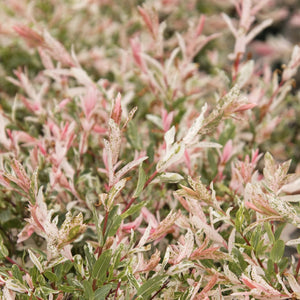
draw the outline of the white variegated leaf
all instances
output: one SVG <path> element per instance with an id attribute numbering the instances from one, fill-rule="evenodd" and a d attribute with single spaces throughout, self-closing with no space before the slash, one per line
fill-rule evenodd
<path id="1" fill-rule="evenodd" d="M 190 143 L 194 142 L 195 138 L 197 135 L 203 124 L 204 118 L 204 114 L 206 113 L 207 109 L 207 103 L 205 103 L 204 106 L 203 106 L 200 114 L 193 123 L 191 127 L 189 129 L 186 135 L 183 139 L 183 142 L 186 144 L 190 144 Z"/>
<path id="2" fill-rule="evenodd" d="M 184 143 L 180 142 L 175 142 L 170 149 L 166 154 L 157 164 L 156 169 L 158 173 L 160 173 L 164 171 L 170 166 L 174 163 L 180 160 L 184 154 L 185 148 L 185 147 Z"/>
<path id="3" fill-rule="evenodd" d="M 44 271 L 44 269 L 42 265 L 39 260 L 35 255 L 29 248 L 28 250 L 29 256 L 31 261 L 32 261 L 39 271 L 41 273 L 45 272 Z"/>

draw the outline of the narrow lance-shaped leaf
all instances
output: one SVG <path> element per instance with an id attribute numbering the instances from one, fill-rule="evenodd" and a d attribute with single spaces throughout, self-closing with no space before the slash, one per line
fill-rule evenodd
<path id="1" fill-rule="evenodd" d="M 284 254 L 285 244 L 283 240 L 277 240 L 274 244 L 272 250 L 271 248 L 270 257 L 275 263 L 279 263 L 282 258 L 283 254 Z"/>
<path id="2" fill-rule="evenodd" d="M 161 285 L 165 282 L 166 278 L 166 276 L 159 275 L 154 277 L 153 277 L 145 282 L 142 286 L 141 285 L 137 291 L 137 295 L 143 297 L 143 299 L 149 299 L 153 292 L 158 291 L 161 287 Z"/>
<path id="3" fill-rule="evenodd" d="M 121 180 L 112 187 L 108 195 L 107 200 L 107 207 L 109 211 L 111 207 L 112 206 L 115 199 L 123 188 L 124 188 L 126 183 L 128 180 L 128 178 L 125 178 Z"/>
<path id="4" fill-rule="evenodd" d="M 135 167 L 139 165 L 145 160 L 149 157 L 145 156 L 138 159 L 132 161 L 127 164 L 120 170 L 115 174 L 114 182 L 116 182 L 128 172 Z"/>
<path id="5" fill-rule="evenodd" d="M 111 249 L 104 251 L 94 265 L 92 273 L 92 277 L 100 281 L 101 283 L 104 282 L 107 274 L 106 273 L 110 265 L 110 261 L 111 259 L 112 253 Z"/>
<path id="6" fill-rule="evenodd" d="M 41 263 L 37 257 L 35 255 L 29 248 L 28 250 L 29 256 L 31 261 L 32 261 L 39 271 L 41 273 L 43 273 L 44 269 Z"/>
<path id="7" fill-rule="evenodd" d="M 170 149 L 165 155 L 157 164 L 156 168 L 157 172 L 161 173 L 174 163 L 181 159 L 183 157 L 185 149 L 185 146 L 183 142 L 175 142 Z"/>
<path id="8" fill-rule="evenodd" d="M 146 175 L 143 169 L 143 165 L 141 164 L 139 167 L 139 174 L 137 186 L 133 196 L 134 197 L 136 198 L 139 197 L 139 196 L 143 190 L 144 185 L 146 181 Z"/>

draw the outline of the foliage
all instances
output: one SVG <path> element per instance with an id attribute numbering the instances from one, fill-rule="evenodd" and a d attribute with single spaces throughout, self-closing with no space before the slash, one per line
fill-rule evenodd
<path id="1" fill-rule="evenodd" d="M 300 298 L 300 239 L 291 239 L 284 233 L 287 228 L 300 228 L 300 167 L 298 163 L 300 94 L 297 88 L 297 74 L 300 63 L 300 49 L 290 32 L 300 27 L 300 10 L 296 2 L 242 0 L 228 1 L 164 0 L 150 1 L 73 1 L 7 0 L 0 2 L 0 57 L 0 105 L 0 299 L 293 299 Z M 293 256 L 286 253 L 289 247 L 299 252 Z M 282 36 L 274 32 L 275 28 L 280 28 Z"/>

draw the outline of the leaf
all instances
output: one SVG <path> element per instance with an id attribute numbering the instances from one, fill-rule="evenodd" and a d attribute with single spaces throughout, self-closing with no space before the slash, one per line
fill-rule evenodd
<path id="1" fill-rule="evenodd" d="M 244 215 L 244 207 L 241 205 L 236 214 L 235 225 L 236 229 L 238 232 L 242 232 L 243 223 L 245 218 Z"/>
<path id="2" fill-rule="evenodd" d="M 201 111 L 200 115 L 195 119 L 192 125 L 189 129 L 186 135 L 183 139 L 183 141 L 185 144 L 189 144 L 195 141 L 195 139 L 199 131 L 202 127 L 204 124 L 204 116 L 207 110 L 207 103 L 205 103 L 202 108 Z"/>
<path id="3" fill-rule="evenodd" d="M 67 293 L 74 293 L 74 286 L 65 285 L 61 285 L 58 287 L 60 291 Z M 91 299 L 93 299 L 92 297 Z"/>
<path id="4" fill-rule="evenodd" d="M 151 114 L 147 114 L 146 117 L 146 119 L 150 121 L 157 126 L 162 130 L 163 130 L 163 128 L 162 119 L 159 117 L 155 115 Z"/>
<path id="5" fill-rule="evenodd" d="M 49 281 L 54 283 L 58 281 L 58 279 L 56 275 L 52 272 L 48 270 L 43 273 L 43 274 Z"/>
<path id="6" fill-rule="evenodd" d="M 85 276 L 85 270 L 83 264 L 83 260 L 80 254 L 76 254 L 73 259 L 74 259 L 74 266 L 78 273 L 83 277 Z"/>
<path id="7" fill-rule="evenodd" d="M 22 293 L 26 293 L 28 292 L 26 286 L 24 285 L 19 281 L 15 279 L 10 279 L 6 280 L 6 286 L 7 288 L 16 292 Z"/>
<path id="8" fill-rule="evenodd" d="M 266 231 L 269 239 L 271 243 L 274 243 L 275 242 L 275 238 L 271 228 L 271 224 L 268 222 L 264 222 L 264 228 Z"/>
<path id="9" fill-rule="evenodd" d="M 114 200 L 120 192 L 125 186 L 125 185 L 128 180 L 128 178 L 125 178 L 121 180 L 114 185 L 109 192 L 107 199 L 107 207 L 109 211 L 110 209 L 113 204 Z"/>
<path id="10" fill-rule="evenodd" d="M 250 60 L 247 62 L 240 68 L 236 83 L 241 89 L 252 75 L 254 67 L 254 61 L 252 60 Z"/>
<path id="11" fill-rule="evenodd" d="M 283 240 L 277 240 L 274 244 L 272 248 L 270 253 L 270 257 L 275 263 L 279 263 L 281 259 L 283 256 L 285 248 L 285 244 Z"/>
<path id="12" fill-rule="evenodd" d="M 139 283 L 132 273 L 132 270 L 131 272 L 130 267 L 128 267 L 126 271 L 126 276 L 131 285 L 134 287 L 138 290 L 140 288 L 140 284 Z"/>
<path id="13" fill-rule="evenodd" d="M 1 237 L 0 238 L 0 258 L 4 258 L 8 256 L 9 254 L 8 250 L 4 244 L 3 245 L 3 241 Z"/>
<path id="14" fill-rule="evenodd" d="M 166 151 L 168 152 L 172 144 L 174 143 L 175 139 L 175 135 L 176 131 L 175 130 L 175 126 L 172 126 L 171 129 L 170 129 L 165 133 L 164 138 L 166 145 Z"/>
<path id="15" fill-rule="evenodd" d="M 141 151 L 143 146 L 142 144 L 142 140 L 141 135 L 140 135 L 137 127 L 135 123 L 133 122 L 129 122 L 128 125 L 127 132 L 127 136 L 129 141 L 133 148 L 140 151 L 140 149 Z"/>
<path id="16" fill-rule="evenodd" d="M 168 172 L 164 172 L 155 179 L 155 182 L 171 183 L 177 183 L 182 180 L 184 179 L 180 174 L 176 173 Z"/>
<path id="17" fill-rule="evenodd" d="M 143 169 L 142 163 L 139 167 L 139 174 L 137 186 L 133 196 L 135 198 L 139 197 L 139 196 L 143 190 L 144 185 L 146 181 L 146 175 Z"/>
<path id="18" fill-rule="evenodd" d="M 156 169 L 158 173 L 160 173 L 164 171 L 170 166 L 176 162 L 181 159 L 184 154 L 185 148 L 185 146 L 183 142 L 178 142 L 178 141 L 174 143 L 170 149 L 164 156 L 157 164 Z"/>
<path id="19" fill-rule="evenodd" d="M 137 292 L 137 296 L 142 296 L 144 300 L 145 299 L 149 299 L 149 298 L 153 292 L 158 291 L 161 287 L 161 286 L 166 279 L 166 276 L 160 275 L 158 276 L 152 277 L 152 278 L 146 281 L 143 285 L 138 288 Z"/>
<path id="20" fill-rule="evenodd" d="M 22 274 L 18 266 L 14 264 L 15 265 L 12 265 L 11 269 L 13 277 L 23 283 L 23 281 Z"/>
<path id="21" fill-rule="evenodd" d="M 106 238 L 109 236 L 114 236 L 119 228 L 121 224 L 122 220 L 122 217 L 118 215 L 118 216 L 115 217 L 112 222 L 110 227 L 108 228 L 107 228 L 104 239 L 106 242 Z"/>
<path id="22" fill-rule="evenodd" d="M 120 170 L 115 174 L 114 182 L 115 182 L 119 181 L 121 177 L 122 177 L 129 171 L 135 167 L 142 164 L 141 163 L 145 160 L 149 158 L 146 156 L 136 159 L 132 161 L 127 164 Z"/>
<path id="23" fill-rule="evenodd" d="M 260 226 L 257 226 L 254 230 L 251 235 L 250 243 L 254 250 L 255 248 L 255 251 L 258 244 L 262 237 L 262 233 L 261 228 Z"/>
<path id="24" fill-rule="evenodd" d="M 93 290 L 92 285 L 88 280 L 86 280 L 82 282 L 84 289 L 84 297 L 86 300 L 90 300 L 94 299 L 94 294 Z M 74 290 L 74 287 L 73 288 Z"/>
<path id="25" fill-rule="evenodd" d="M 37 257 L 35 255 L 29 248 L 28 250 L 29 256 L 31 261 L 32 261 L 39 271 L 39 272 L 43 273 L 44 269 L 41 263 Z"/>
<path id="26" fill-rule="evenodd" d="M 96 210 L 94 206 L 92 211 L 93 213 L 94 221 L 96 228 L 97 235 L 99 244 L 101 246 L 103 246 L 104 242 L 103 241 L 103 235 L 100 224 L 100 221 Z"/>
<path id="27" fill-rule="evenodd" d="M 113 236 L 117 231 L 122 221 L 122 217 L 119 215 L 117 215 L 118 209 L 119 209 L 119 205 L 117 205 L 113 207 L 113 208 L 109 213 L 107 218 L 106 229 L 104 235 L 103 242 L 104 244 L 108 236 Z M 101 224 L 102 229 L 104 226 L 104 220 L 106 219 L 103 219 L 103 220 Z"/>
<path id="28" fill-rule="evenodd" d="M 108 294 L 109 293 L 111 289 L 113 289 L 115 285 L 111 283 L 108 284 L 103 286 L 95 291 L 95 300 L 100 300 L 105 299 Z"/>
<path id="29" fill-rule="evenodd" d="M 97 280 L 101 283 L 103 283 L 105 280 L 107 276 L 106 275 L 108 269 L 110 265 L 110 262 L 112 254 L 112 250 L 110 249 L 105 251 L 104 251 L 94 265 L 94 267 L 92 273 L 92 278 L 98 279 Z"/>
<path id="30" fill-rule="evenodd" d="M 92 248 L 91 250 L 87 245 L 84 245 L 84 250 L 85 256 L 87 260 L 90 272 L 92 270 L 93 270 L 94 265 L 96 261 L 96 260 L 93 253 L 90 252 L 90 249 L 92 252 Z"/>
<path id="31" fill-rule="evenodd" d="M 283 223 L 279 225 L 278 225 L 274 234 L 275 240 L 278 240 L 280 237 L 282 232 L 286 225 L 287 224 Z"/>
<path id="32" fill-rule="evenodd" d="M 120 216 L 123 220 L 129 216 L 134 214 L 139 211 L 140 211 L 141 208 L 147 205 L 147 202 L 143 201 L 144 202 L 141 202 L 137 204 L 132 206 Z"/>
<path id="33" fill-rule="evenodd" d="M 56 294 L 60 292 L 51 288 L 49 288 L 45 286 L 40 286 L 42 287 L 37 287 L 34 294 L 37 296 L 41 297 L 50 295 L 51 294 Z"/>

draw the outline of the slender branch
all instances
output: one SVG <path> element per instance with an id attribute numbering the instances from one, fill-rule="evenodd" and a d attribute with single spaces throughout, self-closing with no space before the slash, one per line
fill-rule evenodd
<path id="1" fill-rule="evenodd" d="M 294 274 L 295 278 L 297 278 L 300 268 L 300 257 L 299 257 L 295 272 L 295 276 Z"/>
<path id="2" fill-rule="evenodd" d="M 10 258 L 10 257 L 7 256 L 4 258 L 12 264 L 15 264 L 19 269 L 19 270 L 24 272 L 27 273 L 28 273 L 25 269 L 20 266 L 17 262 Z"/>
<path id="3" fill-rule="evenodd" d="M 119 280 L 115 293 L 114 298 L 116 300 L 117 299 L 118 291 L 121 285 L 121 280 Z"/>
<path id="4" fill-rule="evenodd" d="M 151 300 L 155 299 L 155 298 L 163 289 L 167 287 L 167 286 L 170 281 L 171 280 L 167 279 L 162 286 L 149 300 Z"/>
<path id="5" fill-rule="evenodd" d="M 158 173 L 156 169 L 153 173 L 145 183 L 143 187 L 143 190 L 148 186 Z M 123 210 L 122 213 L 126 212 L 131 206 L 133 204 L 137 197 L 131 197 L 130 201 L 127 204 Z"/>

